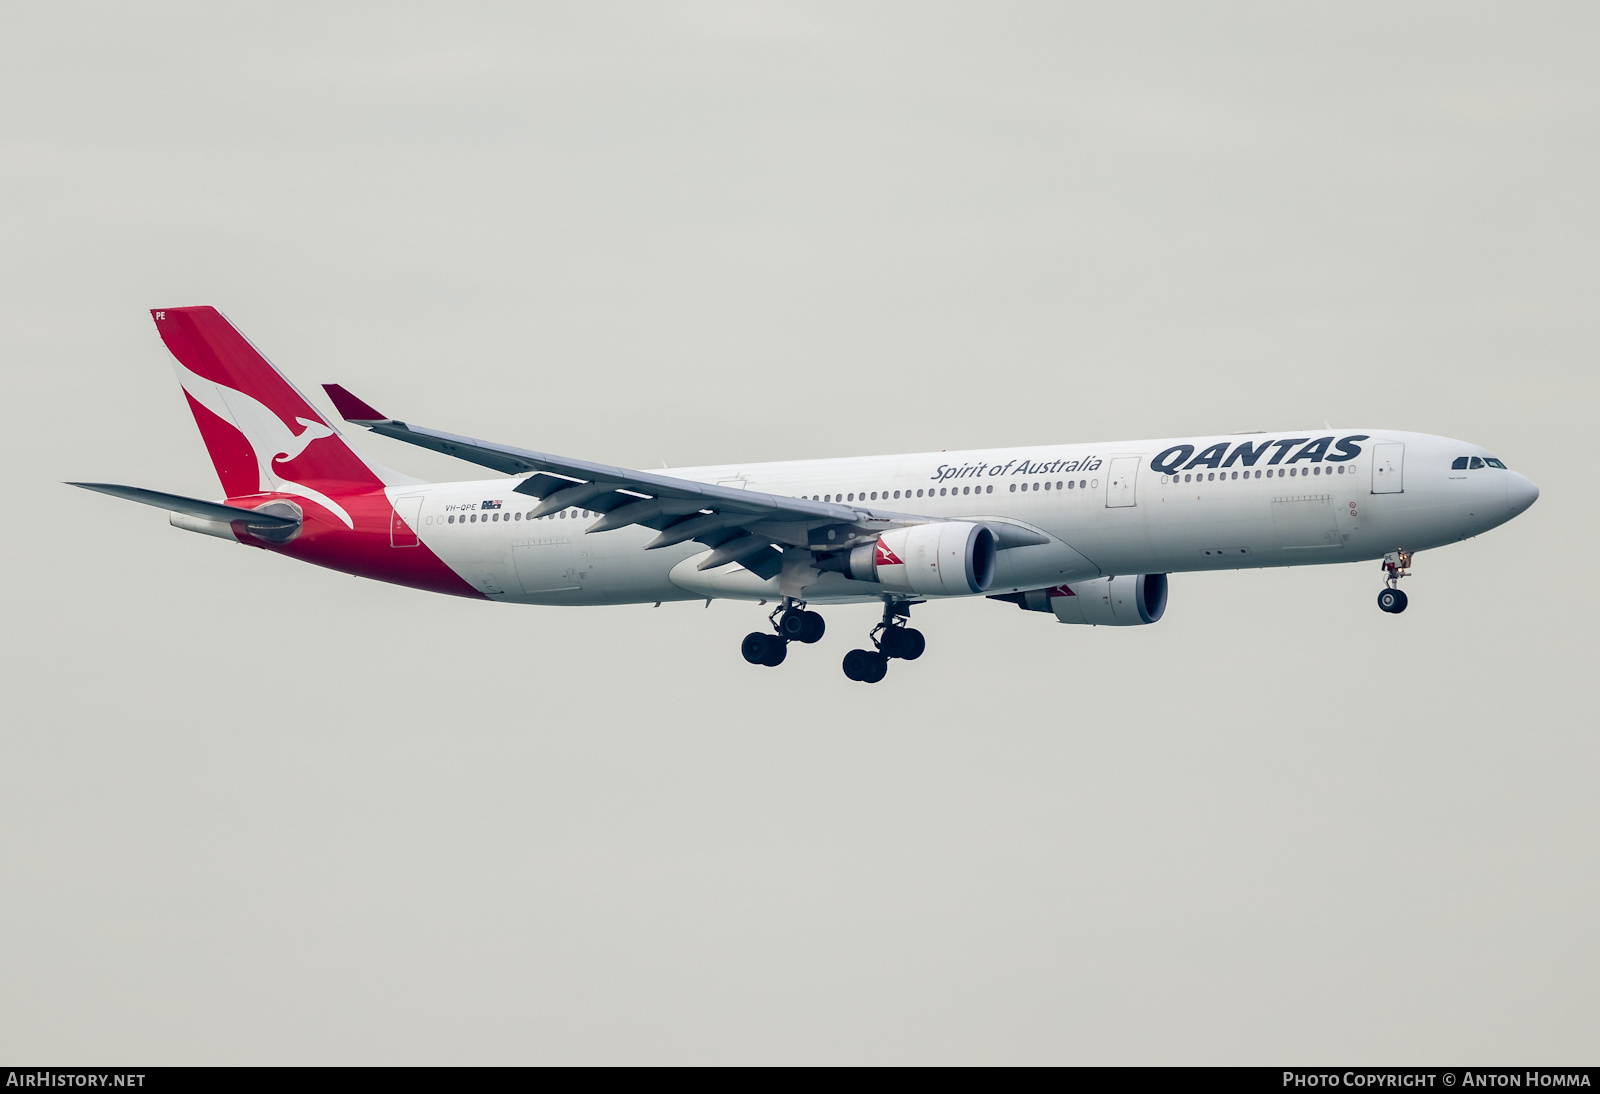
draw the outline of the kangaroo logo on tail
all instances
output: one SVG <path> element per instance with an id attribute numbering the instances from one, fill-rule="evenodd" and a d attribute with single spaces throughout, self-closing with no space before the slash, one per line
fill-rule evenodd
<path id="1" fill-rule="evenodd" d="M 250 446 L 257 465 L 258 491 L 273 491 L 305 497 L 332 512 L 350 528 L 354 527 L 353 520 L 345 509 L 323 493 L 279 475 L 274 465 L 294 461 L 315 441 L 335 436 L 335 431 L 325 423 L 296 415 L 296 421 L 305 427 L 299 434 L 294 434 L 279 416 L 255 398 L 199 376 L 175 359 L 174 364 L 183 389 L 194 401 L 238 430 Z"/>
<path id="2" fill-rule="evenodd" d="M 276 368 L 213 307 L 190 307 L 152 311 L 159 334 L 172 354 L 176 370 L 226 494 L 236 496 L 271 491 L 300 496 L 330 512 L 353 531 L 355 525 L 347 509 L 329 496 L 383 490 L 386 474 L 360 456 Z"/>
<path id="3" fill-rule="evenodd" d="M 296 459 L 313 441 L 336 435 L 335 431 L 324 423 L 296 416 L 296 421 L 306 428 L 302 433 L 294 437 L 295 444 L 291 449 L 278 452 L 273 456 L 273 463 L 286 463 Z"/>

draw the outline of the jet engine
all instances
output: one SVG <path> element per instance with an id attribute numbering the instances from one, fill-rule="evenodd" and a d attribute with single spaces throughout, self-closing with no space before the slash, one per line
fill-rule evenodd
<path id="1" fill-rule="evenodd" d="M 997 549 L 995 535 L 985 526 L 964 522 L 942 522 L 889 531 L 872 543 L 817 560 L 820 569 L 840 571 L 853 580 L 878 582 L 887 591 L 920 595 L 970 595 L 984 592 L 993 581 Z"/>
<path id="2" fill-rule="evenodd" d="M 1134 626 L 1157 622 L 1164 615 L 1168 594 L 1168 580 L 1166 574 L 1119 575 L 1061 586 L 994 597 L 1018 604 L 1023 610 L 1053 612 L 1061 623 L 1118 626 Z"/>

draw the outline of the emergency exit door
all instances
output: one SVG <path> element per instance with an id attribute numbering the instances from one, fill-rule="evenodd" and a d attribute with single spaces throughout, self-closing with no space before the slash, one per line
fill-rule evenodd
<path id="1" fill-rule="evenodd" d="M 1403 492 L 1403 469 L 1404 443 L 1384 443 L 1373 446 L 1373 470 L 1372 493 L 1396 493 Z"/>
<path id="2" fill-rule="evenodd" d="M 1142 457 L 1120 457 L 1111 460 L 1107 479 L 1107 507 L 1131 507 L 1136 505 L 1135 488 L 1136 477 Z"/>
<path id="3" fill-rule="evenodd" d="M 415 547 L 419 542 L 416 530 L 420 522 L 420 511 L 424 500 L 422 496 L 412 496 L 395 499 L 391 516 L 391 547 Z"/>

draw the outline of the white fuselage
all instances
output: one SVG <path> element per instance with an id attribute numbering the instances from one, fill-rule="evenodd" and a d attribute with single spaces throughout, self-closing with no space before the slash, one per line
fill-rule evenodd
<path id="1" fill-rule="evenodd" d="M 1538 495 L 1526 478 L 1503 468 L 1454 469 L 1457 459 L 1490 455 L 1477 445 L 1429 435 L 1368 429 L 1321 430 L 934 453 L 674 469 L 678 478 L 940 518 L 1004 520 L 1043 534 L 1049 542 L 1000 550 L 991 594 L 1037 589 L 1110 575 L 1335 563 L 1379 558 L 1398 549 L 1423 550 L 1477 535 L 1517 515 Z M 492 599 L 526 603 L 584 605 L 648 602 L 708 597 L 777 598 L 777 580 L 764 581 L 734 563 L 701 572 L 694 562 L 707 548 L 691 542 L 646 552 L 655 531 L 637 525 L 586 535 L 600 514 L 573 509 L 530 521 L 536 501 L 515 492 L 516 477 L 388 489 L 398 511 L 416 519 L 419 538 L 453 570 Z M 865 600 L 883 595 L 876 585 L 828 572 L 806 591 L 816 601 Z M 1361 437 L 1355 458 L 1295 458 L 1305 440 L 1328 435 Z M 1175 464 L 1170 452 L 1192 449 Z"/>

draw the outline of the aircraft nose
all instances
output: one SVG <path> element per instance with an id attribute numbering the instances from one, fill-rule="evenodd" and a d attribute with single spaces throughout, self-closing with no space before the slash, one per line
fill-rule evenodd
<path id="1" fill-rule="evenodd" d="M 1508 476 L 1507 491 L 1508 507 L 1512 516 L 1518 515 L 1530 507 L 1539 497 L 1540 491 L 1529 479 L 1517 472 L 1510 472 Z"/>

